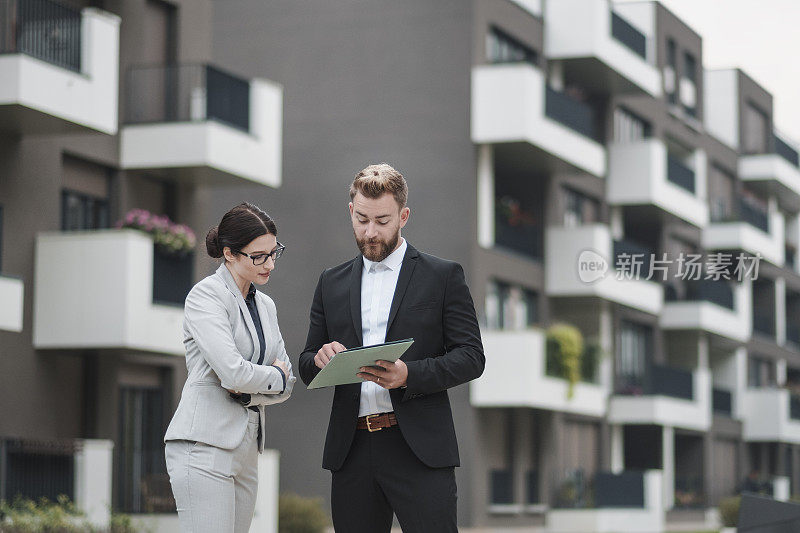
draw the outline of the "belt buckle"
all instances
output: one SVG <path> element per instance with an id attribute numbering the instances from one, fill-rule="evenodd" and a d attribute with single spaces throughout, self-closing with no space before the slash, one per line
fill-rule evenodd
<path id="1" fill-rule="evenodd" d="M 383 429 L 384 428 L 380 427 L 373 429 L 371 426 L 371 419 L 382 415 L 378 414 L 373 414 L 371 415 L 367 415 L 365 418 L 367 426 L 367 430 L 370 432 L 374 432 L 379 431 Z"/>

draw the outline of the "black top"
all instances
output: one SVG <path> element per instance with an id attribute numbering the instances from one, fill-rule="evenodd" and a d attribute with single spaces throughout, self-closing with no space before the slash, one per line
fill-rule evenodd
<path id="1" fill-rule="evenodd" d="M 260 347 L 260 352 L 257 364 L 261 365 L 263 363 L 265 355 L 265 338 L 256 303 L 256 291 L 255 286 L 251 283 L 247 296 L 245 301 L 255 326 Z M 280 372 L 283 379 L 283 386 L 285 391 L 286 381 L 286 377 L 283 371 L 279 367 L 274 367 Z"/>
<path id="2" fill-rule="evenodd" d="M 462 267 L 456 263 L 419 252 L 409 244 L 399 275 L 387 322 L 386 342 L 409 338 L 416 340 L 402 356 L 408 370 L 407 389 L 391 389 L 389 393 L 403 437 L 418 458 L 429 467 L 436 468 L 457 466 L 459 462 L 455 430 L 447 390 L 476 378 L 482 374 L 485 362 L 477 318 Z M 321 346 L 335 340 L 349 347 L 362 346 L 361 303 L 361 282 L 364 261 L 360 255 L 351 261 L 324 271 L 319 280 L 312 304 L 307 342 L 298 364 L 300 377 L 307 385 L 320 372 L 313 359 Z M 323 458 L 323 468 L 335 471 L 342 468 L 355 434 L 360 401 L 361 383 L 336 386 Z"/>

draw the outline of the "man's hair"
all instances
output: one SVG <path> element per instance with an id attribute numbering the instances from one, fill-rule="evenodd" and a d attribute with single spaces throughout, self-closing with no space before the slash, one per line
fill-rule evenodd
<path id="1" fill-rule="evenodd" d="M 368 198 L 375 199 L 380 197 L 387 193 L 391 193 L 401 209 L 406 206 L 408 197 L 408 187 L 403 175 L 391 166 L 385 163 L 371 164 L 357 173 L 350 187 L 350 195 L 351 201 L 359 191 L 364 196 Z"/>

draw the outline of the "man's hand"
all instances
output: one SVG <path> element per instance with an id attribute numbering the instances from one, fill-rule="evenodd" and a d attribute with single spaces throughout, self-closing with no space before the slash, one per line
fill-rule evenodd
<path id="1" fill-rule="evenodd" d="M 386 389 L 392 389 L 401 387 L 407 385 L 408 370 L 406 365 L 402 360 L 398 359 L 395 363 L 383 360 L 376 361 L 375 366 L 371 366 L 361 367 L 357 377 L 374 382 Z"/>
<path id="2" fill-rule="evenodd" d="M 321 369 L 325 367 L 336 354 L 347 349 L 340 343 L 336 341 L 324 345 L 319 350 L 313 359 L 317 367 Z"/>

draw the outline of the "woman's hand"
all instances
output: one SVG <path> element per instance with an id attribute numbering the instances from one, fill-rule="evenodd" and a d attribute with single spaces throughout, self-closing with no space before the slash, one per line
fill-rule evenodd
<path id="1" fill-rule="evenodd" d="M 276 359 L 272 364 L 272 366 L 274 366 L 278 368 L 283 372 L 287 379 L 288 379 L 289 375 L 289 369 L 288 365 L 284 362 L 278 359 Z"/>

